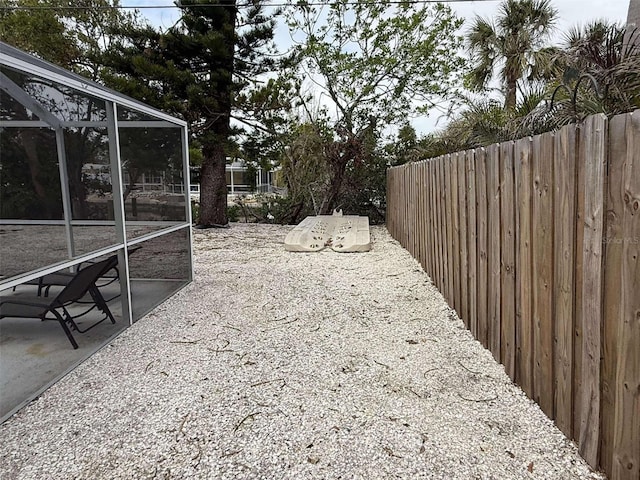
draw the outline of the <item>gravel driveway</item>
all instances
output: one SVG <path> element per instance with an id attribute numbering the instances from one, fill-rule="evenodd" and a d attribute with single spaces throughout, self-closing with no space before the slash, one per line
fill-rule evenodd
<path id="1" fill-rule="evenodd" d="M 312 254 L 284 252 L 283 239 L 291 227 L 237 224 L 230 229 L 195 232 L 195 281 L 131 328 L 0 427 L 0 479 L 340 479 L 549 479 L 598 478 L 578 455 L 575 448 L 505 374 L 503 369 L 470 335 L 419 266 L 382 227 L 372 227 L 373 250 L 365 254 L 340 254 L 329 250 Z"/>

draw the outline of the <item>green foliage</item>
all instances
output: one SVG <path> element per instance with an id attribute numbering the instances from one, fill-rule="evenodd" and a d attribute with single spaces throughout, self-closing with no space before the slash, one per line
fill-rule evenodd
<path id="1" fill-rule="evenodd" d="M 384 146 L 384 153 L 388 160 L 388 166 L 395 166 L 410 162 L 417 161 L 421 159 L 424 153 L 418 143 L 418 138 L 415 130 L 410 124 L 404 124 L 399 130 L 395 140 L 390 142 Z"/>
<path id="2" fill-rule="evenodd" d="M 549 35 L 554 28 L 557 12 L 551 5 L 549 0 L 506 0 L 500 6 L 500 11 L 494 23 L 488 19 L 476 17 L 467 35 L 467 46 L 472 59 L 472 68 L 465 80 L 466 87 L 479 91 L 485 90 L 498 68 L 502 92 L 505 99 L 505 108 L 515 108 L 517 102 L 516 95 L 518 83 L 525 79 L 529 81 L 535 80 L 538 72 L 536 65 L 539 61 L 538 54 L 546 45 Z"/>
<path id="3" fill-rule="evenodd" d="M 118 40 L 103 58 L 110 72 L 106 77 L 112 86 L 132 96 L 184 118 L 189 124 L 189 129 L 202 154 L 195 157 L 201 163 L 201 206 L 200 225 L 227 224 L 225 166 L 227 157 L 238 151 L 233 135 L 241 132 L 231 126 L 231 118 L 238 113 L 237 118 L 251 118 L 251 114 L 242 116 L 242 110 L 252 108 L 262 111 L 274 111 L 283 106 L 276 93 L 285 88 L 285 84 L 274 82 L 261 83 L 260 76 L 276 68 L 277 64 L 272 55 L 276 52 L 273 40 L 274 18 L 265 14 L 263 5 L 258 4 L 237 6 L 235 1 L 181 0 L 177 3 L 183 12 L 179 22 L 163 34 L 150 28 L 120 29 Z M 265 114 L 254 123 L 269 116 Z"/>
<path id="4" fill-rule="evenodd" d="M 381 147 L 381 132 L 389 126 L 406 120 L 413 114 L 426 111 L 442 98 L 453 97 L 459 83 L 463 59 L 454 54 L 463 41 L 455 32 L 461 23 L 444 5 L 421 6 L 411 3 L 336 0 L 322 7 L 301 1 L 287 12 L 287 20 L 297 45 L 297 77 L 308 78 L 314 84 L 315 103 L 301 93 L 298 98 L 302 112 L 288 136 L 281 138 L 287 149 L 282 153 L 281 163 L 289 194 L 287 221 L 293 223 L 308 212 L 328 214 L 335 208 L 342 208 L 348 214 L 369 214 L 373 223 L 383 219 L 387 158 Z"/>
<path id="5" fill-rule="evenodd" d="M 314 215 L 314 211 L 308 211 L 298 217 L 299 219 L 292 220 L 291 213 L 295 208 L 291 198 L 287 196 L 276 196 L 262 197 L 258 207 L 254 214 L 254 218 L 261 223 L 288 224 L 296 224 L 309 215 Z"/>
<path id="6" fill-rule="evenodd" d="M 554 65 L 555 81 L 551 83 L 550 89 L 562 84 L 569 88 L 560 89 L 557 95 L 556 109 L 553 113 L 558 125 L 581 120 L 588 115 L 595 113 L 602 113 L 611 116 L 640 108 L 640 30 L 635 27 L 624 27 L 602 21 L 595 21 L 581 28 L 574 28 L 566 34 L 564 47 L 556 53 Z M 568 91 L 577 91 L 575 107 Z M 593 77 L 594 83 L 587 76 Z"/>
<path id="7" fill-rule="evenodd" d="M 25 128 L 27 129 L 9 129 L 0 136 L 0 150 L 2 157 L 2 167 L 0 171 L 0 213 L 3 218 L 26 219 L 62 219 L 63 215 L 61 195 L 55 143 L 55 135 L 51 130 L 43 129 Z M 57 180 L 52 182 L 52 178 Z"/>
<path id="8" fill-rule="evenodd" d="M 229 222 L 238 222 L 240 217 L 241 210 L 239 206 L 235 205 L 229 205 L 227 208 L 227 216 L 229 220 Z"/>
<path id="9" fill-rule="evenodd" d="M 502 65 L 501 76 L 505 98 L 504 108 L 495 100 L 462 97 L 462 105 L 445 129 L 418 140 L 418 158 L 426 158 L 551 131 L 569 123 L 579 122 L 590 114 L 603 113 L 609 116 L 640 109 L 640 31 L 622 27 L 602 21 L 595 21 L 583 27 L 576 27 L 566 33 L 564 45 L 546 47 L 543 42 L 554 20 L 555 12 L 546 0 L 508 0 L 501 5 L 501 13 L 495 24 L 481 18 L 476 19 L 468 35 L 467 43 L 473 58 L 473 68 L 466 78 L 467 86 L 483 90 L 494 73 L 495 66 Z M 408 152 L 401 154 L 410 161 L 416 156 Z M 516 85 L 519 93 L 517 101 L 515 95 Z"/>
<path id="10" fill-rule="evenodd" d="M 137 14 L 118 8 L 108 8 L 120 5 L 119 0 L 78 0 L 73 2 L 73 8 L 69 8 L 69 0 L 0 0 L 0 38 L 5 42 L 94 80 L 101 80 L 100 52 L 109 45 L 112 38 L 111 31 L 115 28 L 130 28 L 135 25 L 140 25 L 140 19 Z"/>
<path id="11" fill-rule="evenodd" d="M 335 0 L 326 7 L 312 6 L 305 2 L 299 2 L 297 8 L 288 12 L 287 19 L 294 38 L 298 41 L 297 51 L 302 75 L 309 76 L 330 100 L 337 110 L 336 121 L 352 133 L 368 127 L 370 117 L 375 117 L 381 126 L 405 119 L 417 111 L 425 111 L 432 105 L 435 98 L 451 96 L 458 84 L 458 75 L 464 60 L 451 52 L 457 51 L 463 40 L 455 34 L 461 23 L 448 8 L 440 4 L 422 7 L 410 2 L 398 4 L 387 0 L 355 2 L 344 0 Z"/>

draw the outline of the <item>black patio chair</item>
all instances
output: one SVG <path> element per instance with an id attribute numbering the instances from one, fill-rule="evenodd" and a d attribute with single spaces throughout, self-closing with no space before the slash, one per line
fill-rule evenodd
<path id="1" fill-rule="evenodd" d="M 74 273 L 60 272 L 55 272 L 24 283 L 23 285 L 37 285 L 38 289 L 37 291 L 38 297 L 44 293 L 45 297 L 49 295 L 49 292 L 52 286 L 66 286 L 75 275 Z M 114 270 L 115 274 L 105 282 L 96 286 L 101 287 L 109 285 L 119 279 L 119 274 L 117 261 L 116 264 L 108 270 Z M 140 246 L 135 246 L 128 249 L 128 255 L 130 256 L 142 247 Z M 109 272 L 107 271 L 103 275 Z"/>
<path id="2" fill-rule="evenodd" d="M 71 329 L 83 334 L 108 318 L 113 324 L 117 323 L 96 284 L 100 277 L 117 265 L 117 256 L 114 255 L 106 259 L 88 266 L 78 271 L 59 294 L 53 299 L 35 295 L 8 297 L 0 297 L 0 318 L 38 318 L 42 320 L 54 320 L 58 321 L 75 350 L 79 347 L 73 336 Z M 68 310 L 69 306 L 79 301 L 89 293 L 95 305 L 90 310 L 96 307 L 106 315 L 85 329 L 80 329 L 76 321 L 79 316 L 85 315 L 88 311 L 75 316 L 71 315 Z"/>

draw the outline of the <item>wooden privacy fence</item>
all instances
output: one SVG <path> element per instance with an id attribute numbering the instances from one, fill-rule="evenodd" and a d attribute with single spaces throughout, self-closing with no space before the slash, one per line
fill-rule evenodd
<path id="1" fill-rule="evenodd" d="M 596 114 L 577 126 L 569 125 L 556 132 L 457 153 L 388 169 L 387 229 L 420 263 L 475 337 L 503 364 L 507 373 L 579 447 L 580 452 L 591 466 L 602 469 L 612 479 L 640 479 L 640 111 L 611 118 Z"/>

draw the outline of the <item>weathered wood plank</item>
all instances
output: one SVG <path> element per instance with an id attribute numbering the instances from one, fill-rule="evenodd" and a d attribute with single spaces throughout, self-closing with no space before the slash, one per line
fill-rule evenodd
<path id="1" fill-rule="evenodd" d="M 411 235 L 411 229 L 413 213 L 413 171 L 413 166 L 410 162 L 407 166 L 407 189 L 408 195 L 405 206 L 406 206 L 405 240 L 405 248 L 411 251 L 412 250 L 411 245 L 412 236 Z"/>
<path id="2" fill-rule="evenodd" d="M 429 167 L 429 176 L 431 209 L 429 213 L 430 219 L 431 232 L 432 243 L 431 247 L 432 261 L 432 265 L 431 278 L 434 284 L 437 285 L 437 272 L 439 259 L 438 258 L 437 241 L 438 243 L 436 222 L 437 208 L 435 186 L 435 162 L 431 158 L 428 163 Z"/>
<path id="3" fill-rule="evenodd" d="M 584 159 L 580 151 L 585 140 L 584 128 L 581 124 L 576 131 L 576 145 L 577 183 L 576 238 L 575 277 L 575 298 L 574 302 L 575 316 L 574 326 L 573 365 L 574 376 L 573 387 L 573 438 L 577 443 L 580 437 L 581 413 L 582 381 L 582 355 L 583 333 L 582 313 L 583 281 L 583 262 L 584 228 L 584 189 L 590 187 L 585 182 L 585 170 Z"/>
<path id="4" fill-rule="evenodd" d="M 416 186 L 417 186 L 416 177 L 417 166 L 414 162 L 410 164 L 411 176 L 411 196 L 409 202 L 409 210 L 410 216 L 409 220 L 408 237 L 411 252 L 413 257 L 417 259 L 416 238 L 417 240 L 419 234 L 415 229 L 418 204 Z"/>
<path id="5" fill-rule="evenodd" d="M 532 161 L 533 183 L 532 245 L 533 277 L 533 318 L 534 360 L 533 371 L 534 399 L 542 409 L 550 418 L 554 419 L 553 368 L 553 336 L 554 332 L 553 315 L 553 196 L 553 134 L 548 133 L 533 137 L 533 154 Z"/>
<path id="6" fill-rule="evenodd" d="M 514 142 L 503 142 L 500 146 L 500 203 L 501 275 L 500 315 L 501 317 L 500 340 L 501 358 L 506 372 L 514 382 L 516 377 L 516 324 L 515 314 L 516 310 L 515 243 L 515 188 L 514 165 Z"/>
<path id="7" fill-rule="evenodd" d="M 468 275 L 468 301 L 469 325 L 472 335 L 477 339 L 478 332 L 477 309 L 477 297 L 478 293 L 477 276 L 477 229 L 476 200 L 475 156 L 473 150 L 468 150 L 465 156 L 465 162 L 467 181 L 467 215 Z"/>
<path id="8" fill-rule="evenodd" d="M 585 171 L 584 207 L 584 225 L 582 303 L 583 340 L 582 359 L 581 425 L 580 429 L 579 450 L 584 459 L 595 469 L 598 465 L 598 456 L 600 409 L 600 373 L 602 306 L 603 298 L 603 267 L 602 242 L 604 231 L 604 192 L 605 180 L 607 119 L 602 114 L 586 118 L 584 124 L 585 140 L 581 145 L 580 159 L 584 161 Z"/>
<path id="9" fill-rule="evenodd" d="M 516 331 L 517 370 L 518 383 L 529 397 L 533 398 L 533 309 L 532 234 L 532 185 L 531 156 L 532 142 L 531 138 L 517 140 L 515 147 L 515 164 L 517 179 L 518 241 L 518 254 L 517 271 L 519 299 L 517 308 L 519 321 Z"/>
<path id="10" fill-rule="evenodd" d="M 431 240 L 430 236 L 432 232 L 430 226 L 430 218 L 429 214 L 430 208 L 430 194 L 429 177 L 428 173 L 429 169 L 428 162 L 424 160 L 423 165 L 422 174 L 423 196 L 424 205 L 422 217 L 424 231 L 423 254 L 425 263 L 424 267 L 425 273 L 426 271 L 430 277 L 432 275 L 430 266 L 431 258 L 430 252 Z"/>
<path id="11" fill-rule="evenodd" d="M 422 166 L 421 162 L 415 163 L 415 198 L 416 202 L 415 207 L 415 212 L 413 229 L 415 237 L 414 243 L 415 257 L 421 266 L 423 266 L 423 262 L 422 251 L 421 251 L 424 233 L 424 227 L 421 219 L 423 207 L 422 195 L 423 191 L 420 179 L 421 179 L 421 172 Z"/>
<path id="12" fill-rule="evenodd" d="M 454 263 L 453 258 L 454 254 L 453 247 L 453 238 L 454 232 L 452 219 L 453 215 L 452 204 L 451 177 L 451 154 L 444 155 L 444 174 L 445 206 L 445 227 L 446 257 L 447 261 L 446 266 L 446 299 L 449 305 L 453 307 L 455 294 L 454 289 Z"/>
<path id="13" fill-rule="evenodd" d="M 422 230 L 422 236 L 420 242 L 420 264 L 425 272 L 429 273 L 429 268 L 427 264 L 427 248 L 429 233 L 429 223 L 427 220 L 427 206 L 428 202 L 427 199 L 429 191 L 425 177 L 426 164 L 423 159 L 420 163 L 420 170 L 418 171 L 420 187 L 420 230 Z"/>
<path id="14" fill-rule="evenodd" d="M 575 126 L 570 125 L 563 128 L 555 135 L 554 154 L 554 246 L 554 278 L 555 348 L 554 356 L 555 388 L 554 408 L 556 424 L 561 431 L 570 437 L 573 430 L 573 359 L 574 303 L 575 287 L 574 283 L 575 255 L 576 191 Z"/>
<path id="15" fill-rule="evenodd" d="M 487 192 L 486 163 L 486 150 L 482 148 L 475 149 L 476 167 L 476 195 L 477 201 L 476 205 L 477 223 L 477 283 L 478 287 L 477 294 L 477 315 L 478 319 L 477 338 L 485 347 L 488 347 L 488 253 Z"/>
<path id="16" fill-rule="evenodd" d="M 446 216 L 446 195 L 445 172 L 445 167 L 446 161 L 445 156 L 441 156 L 440 161 L 439 179 L 440 197 L 440 213 L 441 247 L 442 260 L 441 273 L 441 279 L 442 287 L 440 290 L 444 297 L 447 298 L 448 286 L 447 280 L 448 270 L 448 256 L 447 239 Z"/>
<path id="17" fill-rule="evenodd" d="M 637 111 L 628 117 L 626 132 L 627 151 L 623 178 L 624 190 L 623 198 L 624 208 L 621 277 L 623 289 L 619 321 L 618 340 L 618 359 L 616 367 L 615 424 L 614 435 L 612 480 L 637 480 L 640 475 L 640 293 L 640 117 Z"/>
<path id="18" fill-rule="evenodd" d="M 624 214 L 624 199 L 625 187 L 623 179 L 626 162 L 631 161 L 627 157 L 626 132 L 627 115 L 620 115 L 611 119 L 609 126 L 609 134 L 608 167 L 606 197 L 605 232 L 603 240 L 605 273 L 604 280 L 601 379 L 601 404 L 600 461 L 603 470 L 611 475 L 613 459 L 615 415 L 616 373 L 618 354 L 618 331 L 621 320 L 621 311 L 623 299 L 622 269 L 623 241 L 622 235 Z"/>
<path id="19" fill-rule="evenodd" d="M 457 312 L 459 317 L 462 317 L 461 308 L 461 280 L 460 255 L 461 251 L 460 244 L 459 194 L 458 179 L 458 153 L 451 154 L 450 170 L 451 174 L 450 179 L 451 198 L 450 196 L 451 208 L 452 242 L 453 266 L 452 276 L 453 290 L 452 306 Z"/>
<path id="20" fill-rule="evenodd" d="M 446 297 L 446 285 L 445 281 L 446 277 L 446 265 L 447 261 L 446 256 L 446 231 L 444 222 L 445 214 L 445 206 L 444 202 L 445 198 L 444 181 L 444 175 L 443 171 L 444 167 L 444 159 L 442 156 L 437 158 L 437 187 L 438 215 L 437 219 L 438 223 L 439 249 L 439 255 L 440 259 L 439 268 L 439 291 Z"/>
<path id="21" fill-rule="evenodd" d="M 460 281 L 460 316 L 467 328 L 469 328 L 468 295 L 469 270 L 468 265 L 468 248 L 467 217 L 467 199 L 466 170 L 465 166 L 466 152 L 459 152 L 457 157 L 458 175 L 458 213 L 459 221 L 460 261 L 459 269 Z"/>
<path id="22" fill-rule="evenodd" d="M 415 226 L 418 233 L 416 241 L 416 258 L 424 270 L 424 251 L 423 253 L 425 234 L 426 236 L 426 230 L 423 219 L 424 211 L 424 197 L 425 191 L 422 179 L 423 173 L 423 162 L 421 161 L 416 163 L 416 185 L 417 193 L 416 224 Z"/>
<path id="23" fill-rule="evenodd" d="M 497 362 L 502 362 L 500 345 L 501 335 L 501 267 L 500 262 L 501 258 L 500 231 L 500 171 L 499 167 L 500 157 L 500 149 L 498 143 L 487 147 L 487 201 L 488 223 L 488 249 L 487 253 L 488 263 L 488 336 L 489 348 Z"/>
<path id="24" fill-rule="evenodd" d="M 432 245 L 433 264 L 432 267 L 431 278 L 434 284 L 440 289 L 438 274 L 440 264 L 439 249 L 438 225 L 437 220 L 438 216 L 437 187 L 436 164 L 437 160 L 430 159 L 429 164 L 429 170 L 430 176 L 429 180 L 431 188 L 431 197 L 432 211 L 430 212 L 433 244 Z"/>

